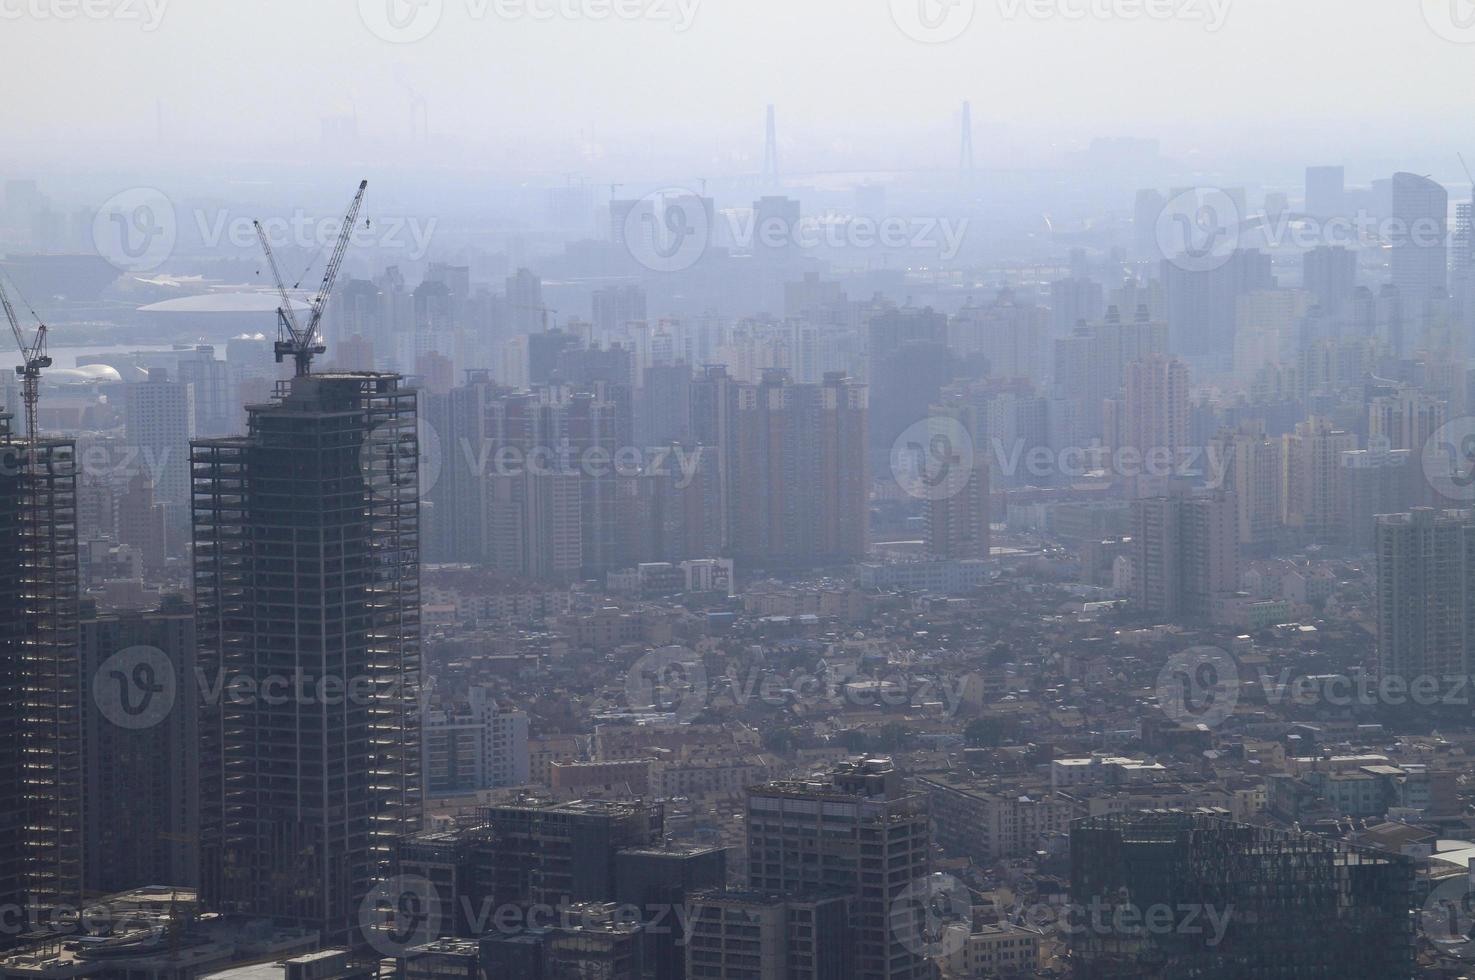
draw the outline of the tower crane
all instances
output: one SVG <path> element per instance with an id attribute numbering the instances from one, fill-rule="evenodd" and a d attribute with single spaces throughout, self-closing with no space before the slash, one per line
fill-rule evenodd
<path id="1" fill-rule="evenodd" d="M 297 376 L 310 374 L 312 357 L 327 350 L 319 338 L 319 329 L 324 310 L 333 289 L 356 224 L 368 181 L 362 180 L 343 220 L 338 237 L 325 269 L 318 291 L 309 304 L 307 326 L 299 324 L 289 293 L 264 229 L 258 220 L 253 223 L 283 303 L 278 309 L 278 338 L 274 346 L 275 359 L 279 364 L 290 354 L 295 364 Z"/>
<path id="2" fill-rule="evenodd" d="M 554 314 L 554 329 L 557 329 L 557 318 L 558 310 L 539 305 L 509 304 L 512 309 L 536 312 L 541 315 L 542 331 L 547 333 L 549 329 L 549 314 Z"/>
<path id="3" fill-rule="evenodd" d="M 34 335 L 28 344 L 17 314 L 4 288 L 0 284 L 0 302 L 24 361 L 15 369 L 22 382 L 22 395 L 24 406 L 28 453 L 34 455 L 38 440 L 37 409 L 41 371 L 53 364 L 46 352 L 48 326 L 39 322 Z"/>

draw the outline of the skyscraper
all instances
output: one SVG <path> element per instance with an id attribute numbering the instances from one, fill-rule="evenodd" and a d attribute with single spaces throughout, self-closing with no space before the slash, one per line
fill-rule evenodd
<path id="1" fill-rule="evenodd" d="M 950 559 L 986 559 L 990 557 L 991 537 L 990 514 L 990 477 L 986 450 L 975 434 L 974 439 L 975 448 L 970 472 L 953 493 L 932 493 L 924 498 L 924 515 L 927 553 L 937 558 Z M 965 419 L 976 414 L 965 406 L 951 415 Z M 938 416 L 945 417 L 946 410 L 937 408 Z"/>
<path id="2" fill-rule="evenodd" d="M 1238 589 L 1239 572 L 1237 539 L 1238 517 L 1237 497 L 1233 492 L 1221 491 L 1192 495 L 1182 493 L 1133 501 L 1133 581 L 1135 601 L 1146 611 L 1164 616 L 1208 620 L 1214 615 L 1215 599 L 1232 593 Z"/>
<path id="3" fill-rule="evenodd" d="M 195 419 L 195 391 L 193 385 L 169 379 L 167 371 L 157 368 L 151 370 L 148 381 L 129 386 L 126 390 L 126 431 L 130 447 L 138 452 L 138 465 L 145 466 L 154 478 L 154 500 L 169 504 L 181 515 L 190 498 L 189 444 L 196 434 Z"/>
<path id="4" fill-rule="evenodd" d="M 1257 290 L 1274 288 L 1277 284 L 1269 254 L 1255 249 L 1236 249 L 1222 264 L 1207 270 L 1181 268 L 1169 259 L 1161 263 L 1161 278 L 1164 286 L 1171 350 L 1184 356 L 1206 354 L 1224 355 L 1232 352 L 1238 296 Z"/>
<path id="5" fill-rule="evenodd" d="M 201 897 L 210 906 L 319 930 L 326 945 L 353 941 L 362 901 L 387 866 L 394 838 L 417 828 L 421 802 L 418 701 L 420 665 L 416 392 L 401 388 L 397 374 L 301 375 L 280 387 L 275 402 L 250 407 L 247 435 L 194 443 L 194 574 L 199 662 L 205 676 L 227 678 L 259 696 L 221 696 L 202 711 Z"/>
<path id="6" fill-rule="evenodd" d="M 609 286 L 594 290 L 592 294 L 592 316 L 596 338 L 602 341 L 624 335 L 630 322 L 644 322 L 647 317 L 647 297 L 643 287 L 633 284 Z"/>
<path id="7" fill-rule="evenodd" d="M 1403 385 L 1389 393 L 1375 395 L 1368 400 L 1368 445 L 1380 449 L 1408 450 L 1416 457 L 1423 452 L 1430 437 L 1442 427 L 1448 419 L 1448 406 L 1444 401 L 1418 387 Z M 1429 495 L 1426 499 L 1433 502 L 1433 489 L 1425 487 Z"/>
<path id="8" fill-rule="evenodd" d="M 868 543 L 867 387 L 833 372 L 819 385 L 795 385 L 781 369 L 769 369 L 760 384 L 738 386 L 731 438 L 735 440 L 734 517 L 729 544 L 735 554 L 755 560 L 806 562 L 863 557 Z"/>
<path id="9" fill-rule="evenodd" d="M 199 766 L 198 690 L 195 668 L 195 626 L 191 608 L 174 596 L 157 610 L 88 615 L 82 620 L 80 649 L 86 717 L 86 887 L 93 894 L 112 893 L 162 883 L 194 888 L 198 874 Z M 172 677 L 169 687 L 151 692 L 128 689 L 139 679 L 151 677 L 155 686 Z M 146 665 L 146 673 L 133 676 L 139 665 Z"/>
<path id="10" fill-rule="evenodd" d="M 1468 512 L 1416 508 L 1411 513 L 1379 515 L 1376 519 L 1376 562 L 1379 662 L 1383 675 L 1411 680 L 1418 677 L 1449 678 L 1468 675 L 1475 664 L 1475 612 L 1469 600 L 1475 585 L 1475 521 Z"/>
<path id="11" fill-rule="evenodd" d="M 430 512 L 422 529 L 423 559 L 428 563 L 453 562 L 487 562 L 491 557 L 488 517 L 488 495 L 490 489 L 488 419 L 489 404 L 508 391 L 492 382 L 487 372 L 473 372 L 466 384 L 441 395 L 422 395 L 421 413 L 441 444 L 441 469 L 438 478 L 425 494 Z"/>
<path id="12" fill-rule="evenodd" d="M 1344 170 L 1343 166 L 1312 166 L 1305 169 L 1305 214 L 1323 220 L 1342 215 L 1345 209 Z"/>
<path id="13" fill-rule="evenodd" d="M 1053 365 L 1055 430 L 1059 448 L 1088 446 L 1103 436 L 1103 402 L 1120 396 L 1130 363 L 1157 354 L 1167 355 L 1167 324 L 1152 320 L 1146 306 L 1140 306 L 1131 320 L 1125 321 L 1116 306 L 1109 307 L 1102 322 L 1091 325 L 1079 325 L 1067 335 L 1054 342 Z"/>
<path id="14" fill-rule="evenodd" d="M 1356 287 L 1357 255 L 1353 250 L 1342 246 L 1318 246 L 1303 254 L 1303 286 L 1312 296 L 1315 303 L 1320 305 L 1324 314 L 1333 317 L 1341 315 L 1350 305 Z"/>
<path id="15" fill-rule="evenodd" d="M 1267 437 L 1262 419 L 1242 422 L 1236 430 L 1225 430 L 1216 435 L 1211 446 L 1212 456 L 1223 468 L 1222 489 L 1233 491 L 1237 502 L 1237 536 L 1240 544 L 1263 549 L 1272 544 L 1281 526 L 1283 518 L 1282 496 L 1285 486 L 1281 444 Z"/>
<path id="16" fill-rule="evenodd" d="M 1157 238 L 1157 224 L 1167 204 L 1167 198 L 1157 189 L 1142 189 L 1137 191 L 1134 202 L 1133 232 L 1134 250 L 1138 258 L 1148 261 L 1156 261 L 1164 258 L 1162 247 Z"/>
<path id="17" fill-rule="evenodd" d="M 1443 187 L 1429 178 L 1409 173 L 1396 173 L 1392 182 L 1392 269 L 1391 284 L 1398 289 L 1403 301 L 1406 322 L 1420 329 L 1433 323 L 1436 307 L 1448 298 L 1448 195 Z M 1418 333 L 1405 337 L 1405 343 L 1421 339 Z M 1408 353 L 1406 348 L 1394 353 Z"/>
<path id="18" fill-rule="evenodd" d="M 1153 354 L 1127 365 L 1124 389 L 1123 445 L 1135 448 L 1144 455 L 1150 453 L 1165 454 L 1170 464 L 1177 464 L 1180 455 L 1188 446 L 1188 368 L 1182 361 L 1159 354 Z"/>
<path id="19" fill-rule="evenodd" d="M 906 904 L 902 895 L 927 877 L 931 858 L 927 796 L 907 791 L 889 759 L 868 759 L 839 767 L 827 778 L 776 782 L 749 788 L 747 805 L 748 887 L 757 894 L 780 895 L 794 899 L 837 892 L 852 895 L 852 976 L 860 980 L 923 980 L 932 976 L 932 965 L 907 943 L 908 930 L 897 927 L 898 907 Z"/>
<path id="20" fill-rule="evenodd" d="M 478 455 L 490 468 L 487 513 L 488 553 L 495 566 L 512 574 L 551 580 L 569 580 L 584 572 L 597 575 L 619 566 L 616 529 L 618 475 L 614 463 L 617 448 L 631 445 L 633 424 L 629 385 L 600 382 L 585 386 L 550 384 L 487 398 L 484 435 Z"/>
<path id="21" fill-rule="evenodd" d="M 1284 509 L 1283 522 L 1288 526 L 1301 528 L 1315 540 L 1343 539 L 1345 533 L 1342 453 L 1358 449 L 1355 434 L 1335 428 L 1328 418 L 1314 417 L 1297 425 L 1294 432 L 1283 436 L 1285 488 L 1281 496 Z"/>
<path id="22" fill-rule="evenodd" d="M 0 900 L 10 909 L 32 908 L 42 923 L 58 905 L 77 905 L 83 893 L 84 844 L 81 700 L 82 680 L 78 655 L 78 580 L 76 518 L 77 456 L 73 441 L 43 439 L 30 455 L 24 442 L 11 436 L 8 416 L 0 416 Z"/>

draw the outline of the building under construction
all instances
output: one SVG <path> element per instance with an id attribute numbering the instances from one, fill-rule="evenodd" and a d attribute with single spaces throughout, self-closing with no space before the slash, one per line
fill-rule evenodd
<path id="1" fill-rule="evenodd" d="M 201 888 L 206 908 L 272 917 L 280 924 L 320 930 L 324 944 L 355 943 L 361 903 L 388 866 L 395 837 L 417 830 L 420 811 L 418 696 L 420 667 L 417 396 L 390 373 L 300 375 L 280 385 L 274 402 L 248 407 L 248 435 L 192 443 L 194 580 L 201 676 L 225 681 L 225 690 L 201 708 Z"/>
<path id="2" fill-rule="evenodd" d="M 77 457 L 73 441 L 38 440 L 33 449 L 12 433 L 10 416 L 0 414 L 0 902 L 11 908 L 31 908 L 28 921 L 42 927 L 50 920 L 49 908 L 77 905 L 82 895 L 83 844 L 82 801 L 81 680 L 78 652 L 78 581 L 76 515 Z"/>
<path id="3" fill-rule="evenodd" d="M 1313 978 L 1405 978 L 1413 974 L 1413 920 L 1410 912 L 1415 869 L 1410 859 L 1312 835 L 1235 823 L 1222 811 L 1147 811 L 1089 818 L 1076 823 L 1071 830 L 1072 900 L 1067 928 L 1075 977 Z"/>

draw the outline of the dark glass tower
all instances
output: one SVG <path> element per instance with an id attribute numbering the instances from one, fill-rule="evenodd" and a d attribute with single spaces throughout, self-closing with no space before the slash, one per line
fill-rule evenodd
<path id="1" fill-rule="evenodd" d="M 1405 977 L 1413 975 L 1413 861 L 1400 855 L 1363 849 L 1323 837 L 1231 822 L 1224 812 L 1160 810 L 1086 818 L 1071 828 L 1072 901 L 1071 952 L 1078 977 Z"/>

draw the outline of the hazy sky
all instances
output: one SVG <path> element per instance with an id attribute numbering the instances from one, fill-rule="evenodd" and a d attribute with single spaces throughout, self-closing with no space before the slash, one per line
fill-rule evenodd
<path id="1" fill-rule="evenodd" d="M 321 152 L 320 118 L 357 110 L 362 143 L 377 159 L 513 171 L 613 172 L 649 159 L 707 171 L 757 169 L 764 103 L 778 102 L 785 162 L 795 168 L 955 160 L 958 104 L 971 98 L 979 128 L 979 163 L 1029 165 L 1102 135 L 1153 136 L 1168 154 L 1238 161 L 1349 162 L 1349 180 L 1368 179 L 1356 166 L 1429 160 L 1451 182 L 1459 174 L 1452 153 L 1467 138 L 1475 49 L 1473 0 L 417 0 L 318 0 L 0 0 L 2 174 L 115 166 L 187 168 L 193 160 L 287 159 Z M 432 138 L 429 151 L 411 139 L 413 94 L 423 97 Z M 430 29 L 421 40 L 395 44 L 378 35 L 413 36 Z M 156 105 L 162 107 L 165 141 L 156 139 Z"/>

